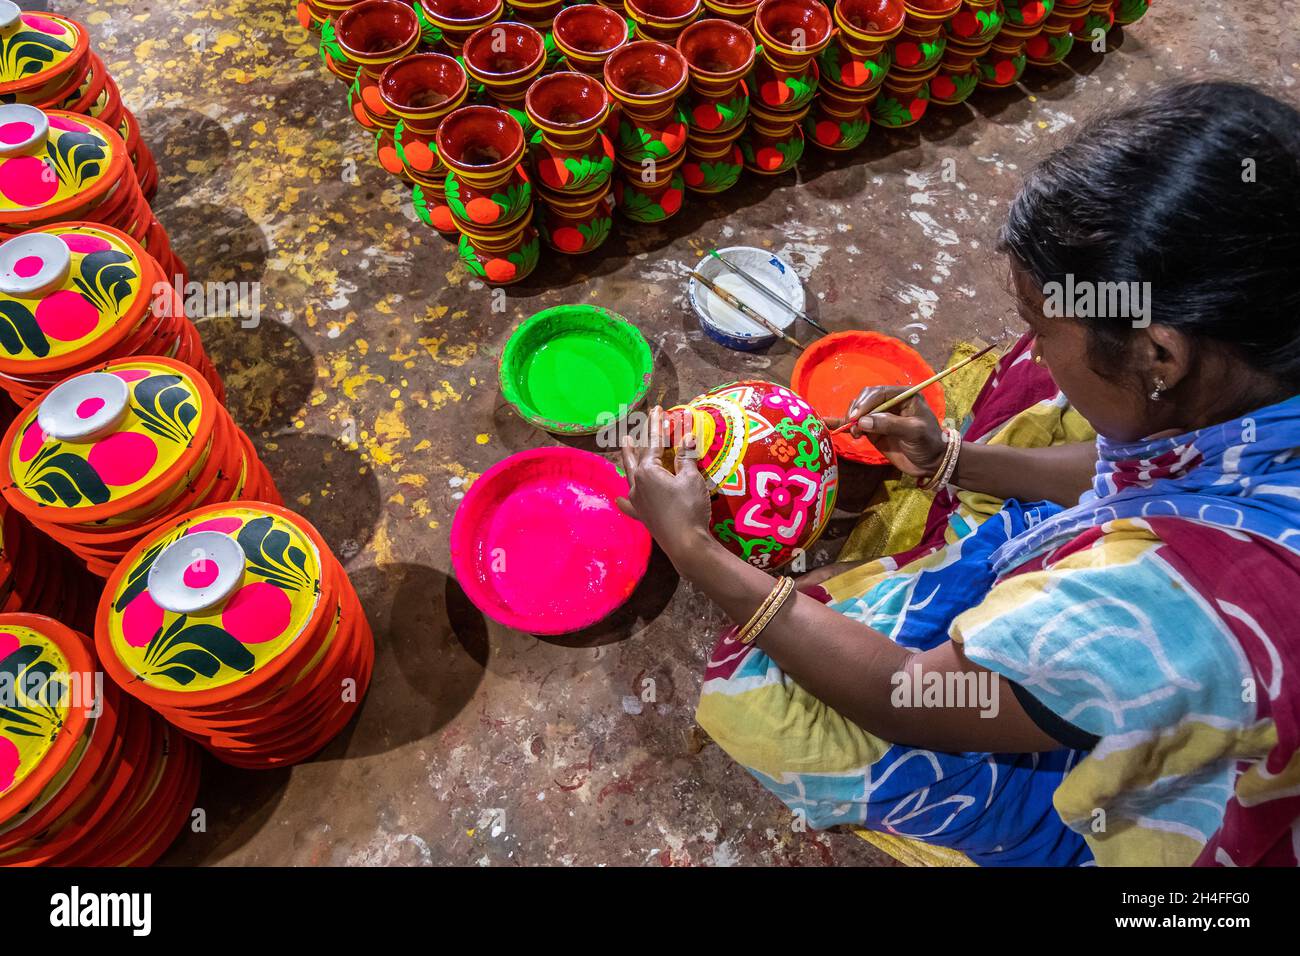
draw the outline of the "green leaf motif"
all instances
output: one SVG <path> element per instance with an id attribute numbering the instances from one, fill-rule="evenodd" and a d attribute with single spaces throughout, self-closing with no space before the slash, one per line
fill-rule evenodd
<path id="1" fill-rule="evenodd" d="M 445 183 L 445 192 L 448 205 L 454 217 L 464 221 L 468 221 L 468 216 L 463 202 L 461 198 L 459 182 L 455 173 L 449 171 Z"/>
<path id="2" fill-rule="evenodd" d="M 661 206 L 650 199 L 643 193 L 627 188 L 624 192 L 621 208 L 625 216 L 635 222 L 657 222 L 666 218 L 665 212 Z"/>
<path id="3" fill-rule="evenodd" d="M 572 177 L 570 182 L 564 187 L 566 192 L 584 192 L 605 182 L 612 173 L 613 163 L 608 156 L 602 155 L 594 163 L 591 157 L 585 155 L 581 157 L 565 157 L 564 166 Z"/>
<path id="4" fill-rule="evenodd" d="M 462 262 L 471 273 L 477 277 L 485 277 L 486 273 L 467 237 L 462 234 L 458 244 L 458 254 Z"/>
<path id="5" fill-rule="evenodd" d="M 509 223 L 525 213 L 532 201 L 531 184 L 525 180 L 510 185 L 505 193 L 495 193 L 491 195 L 490 199 L 503 210 L 501 217 L 497 224 Z M 448 194 L 450 200 L 450 190 Z"/>
<path id="6" fill-rule="evenodd" d="M 612 217 L 600 217 L 594 219 L 588 224 L 581 224 L 577 227 L 584 238 L 583 251 L 590 251 L 600 246 L 608 237 L 612 228 Z"/>
<path id="7" fill-rule="evenodd" d="M 508 255 L 507 260 L 516 266 L 515 278 L 522 278 L 534 269 L 538 260 L 540 251 L 539 240 L 535 237 L 521 246 L 519 250 Z"/>
<path id="8" fill-rule="evenodd" d="M 731 188 L 738 180 L 743 169 L 741 165 L 723 162 L 702 162 L 699 167 L 703 177 L 702 188 L 707 192 L 720 192 Z"/>

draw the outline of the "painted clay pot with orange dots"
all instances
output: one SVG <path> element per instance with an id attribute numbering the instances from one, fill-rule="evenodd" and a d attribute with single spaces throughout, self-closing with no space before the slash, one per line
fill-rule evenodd
<path id="1" fill-rule="evenodd" d="M 977 60 L 988 53 L 992 44 L 991 39 L 978 46 L 970 46 L 953 41 L 949 43 L 937 73 L 930 81 L 929 87 L 931 103 L 938 106 L 956 106 L 969 98 L 978 85 Z"/>
<path id="2" fill-rule="evenodd" d="M 703 9 L 702 0 L 625 0 L 627 15 L 634 25 L 635 34 L 638 39 L 651 40 L 672 44 L 687 26 L 699 18 Z"/>
<path id="3" fill-rule="evenodd" d="M 380 79 L 379 89 L 386 106 L 399 120 L 394 132 L 394 143 L 406 174 L 416 184 L 412 198 L 417 213 L 423 221 L 445 235 L 454 235 L 458 232 L 445 197 L 446 166 L 439 159 L 435 138 L 438 127 L 446 116 L 465 102 L 469 80 L 462 66 L 453 57 L 437 53 L 419 53 L 404 58 L 386 68 Z"/>
<path id="4" fill-rule="evenodd" d="M 1115 18 L 1114 22 L 1119 25 L 1130 25 L 1143 17 L 1150 9 L 1150 0 L 1113 0 L 1112 7 Z"/>
<path id="5" fill-rule="evenodd" d="M 1072 32 L 1072 19 L 1068 16 L 1060 16 L 1054 11 L 1044 24 L 1040 33 L 1026 40 L 1025 49 L 1027 64 L 1040 68 L 1049 68 L 1060 64 L 1068 55 L 1075 44 L 1076 39 Z"/>
<path id="6" fill-rule="evenodd" d="M 497 105 L 514 113 L 517 119 L 521 118 L 524 97 L 531 83 L 541 74 L 546 61 L 546 52 L 543 35 L 532 27 L 518 22 L 502 21 L 478 29 L 467 39 L 462 49 L 464 67 L 471 79 L 482 85 L 485 95 Z"/>
<path id="7" fill-rule="evenodd" d="M 674 216 L 680 209 L 684 198 L 685 184 L 682 168 L 687 152 L 683 150 L 674 157 L 636 175 L 628 174 L 617 177 L 614 181 L 614 193 L 616 205 L 623 216 L 633 222 L 646 223 L 661 222 Z"/>
<path id="8" fill-rule="evenodd" d="M 553 22 L 563 6 L 563 0 L 508 0 L 507 11 L 509 19 L 532 27 L 542 36 L 546 54 L 544 71 L 549 72 L 557 68 L 563 55 L 556 45 L 553 34 Z"/>
<path id="9" fill-rule="evenodd" d="M 412 7 L 401 0 L 363 0 L 342 15 L 336 23 L 338 41 L 348 58 L 360 66 L 349 92 L 349 105 L 354 117 L 362 126 L 375 134 L 376 157 L 387 172 L 400 176 L 405 174 L 393 138 L 398 119 L 384 102 L 378 87 L 380 77 L 387 66 L 412 53 L 420 41 L 419 24 Z"/>
<path id="10" fill-rule="evenodd" d="M 871 108 L 871 121 L 881 127 L 896 129 L 909 127 L 920 121 L 927 111 L 930 103 L 929 83 L 938 73 L 940 66 L 936 65 L 929 72 L 918 74 L 890 74 L 882 85 L 879 93 Z"/>
<path id="11" fill-rule="evenodd" d="M 892 65 L 892 52 L 888 42 L 897 36 L 903 28 L 905 12 L 902 0 L 839 0 L 833 10 L 836 29 L 833 40 L 819 56 L 819 65 L 822 82 L 833 82 L 846 89 L 867 91 L 878 89 Z"/>
<path id="12" fill-rule="evenodd" d="M 461 106 L 444 118 L 435 136 L 439 156 L 448 169 L 445 184 L 447 201 L 457 226 L 463 233 L 492 236 L 507 230 L 530 212 L 533 199 L 531 183 L 520 164 L 525 152 L 525 140 L 521 124 L 505 110 L 485 105 Z"/>
<path id="13" fill-rule="evenodd" d="M 612 229 L 612 218 L 615 207 L 611 181 L 607 179 L 602 186 L 582 194 L 555 192 L 539 185 L 538 190 L 539 203 L 535 206 L 539 233 L 549 247 L 563 254 L 578 255 L 592 251 L 604 243 Z"/>
<path id="14" fill-rule="evenodd" d="M 745 168 L 762 175 L 780 175 L 793 169 L 803 154 L 806 143 L 802 122 L 811 110 L 811 104 L 792 112 L 772 112 L 757 103 L 751 101 L 750 118 L 746 132 L 738 141 L 744 161 Z"/>
<path id="15" fill-rule="evenodd" d="M 867 91 L 845 88 L 823 76 L 812 110 L 804 121 L 804 129 L 808 140 L 821 149 L 836 152 L 848 152 L 861 145 L 869 131 L 870 125 L 869 105 L 879 94 L 880 86 Z"/>
<path id="16" fill-rule="evenodd" d="M 744 157 L 738 142 L 747 129 L 748 118 L 729 130 L 719 134 L 693 130 L 689 133 L 685 160 L 682 167 L 683 180 L 687 189 L 693 192 L 708 195 L 718 194 L 731 188 L 737 182 L 744 167 Z"/>
<path id="17" fill-rule="evenodd" d="M 1026 50 L 1026 41 L 1016 37 L 1007 37 L 1005 30 L 992 42 L 989 52 L 977 60 L 978 85 L 987 88 L 999 89 L 1012 86 L 1022 77 L 1027 63 Z"/>
<path id="18" fill-rule="evenodd" d="M 817 57 L 830 43 L 833 26 L 830 12 L 820 0 L 762 0 L 755 14 L 754 35 L 761 47 L 750 86 L 751 104 L 760 103 L 769 112 L 801 110 L 810 104 L 818 83 Z"/>
<path id="19" fill-rule="evenodd" d="M 346 53 L 338 42 L 336 20 L 361 0 L 346 0 L 336 5 L 321 4 L 313 2 L 312 7 L 320 11 L 311 13 L 314 22 L 319 16 L 320 37 L 318 43 L 318 53 L 322 63 L 331 74 L 350 87 L 356 76 L 359 65 L 349 59 Z"/>
<path id="20" fill-rule="evenodd" d="M 603 79 L 604 63 L 612 53 L 630 40 L 626 17 L 609 7 L 593 3 L 582 3 L 561 10 L 555 17 L 552 28 L 555 46 L 563 56 L 568 69 Z"/>
<path id="21" fill-rule="evenodd" d="M 526 113 L 539 134 L 532 143 L 530 153 L 537 184 L 554 194 L 588 194 L 609 184 L 614 166 L 614 147 L 601 130 L 610 108 L 609 96 L 603 85 L 593 77 L 577 72 L 558 72 L 539 79 L 529 88 L 526 98 Z"/>
<path id="22" fill-rule="evenodd" d="M 678 101 L 688 82 L 688 68 L 684 57 L 673 47 L 656 41 L 635 41 L 618 48 L 605 63 L 605 86 L 621 107 L 615 156 L 624 188 L 616 186 L 615 197 L 621 211 L 634 221 L 660 221 L 676 213 L 681 203 L 681 187 L 673 185 L 685 153 L 688 127 L 685 113 Z"/>
<path id="23" fill-rule="evenodd" d="M 439 32 L 443 51 L 460 57 L 464 43 L 476 30 L 496 22 L 502 18 L 504 8 L 502 0 L 417 0 L 424 21 Z"/>
<path id="24" fill-rule="evenodd" d="M 497 230 L 486 228 L 462 226 L 458 246 L 460 260 L 472 275 L 491 285 L 505 286 L 525 279 L 535 269 L 540 253 L 538 230 L 532 223 L 535 208 L 530 205 L 522 218 L 512 226 Z"/>
<path id="25" fill-rule="evenodd" d="M 946 22 L 945 29 L 949 45 L 958 44 L 967 47 L 979 47 L 991 41 L 999 32 L 1006 22 L 1007 11 L 1002 0 L 963 0 L 961 7 L 955 16 Z"/>
<path id="26" fill-rule="evenodd" d="M 1044 24 L 1056 5 L 1056 0 L 1002 0 L 1005 13 L 1005 27 L 1015 35 L 1024 38 L 1036 34 Z"/>
<path id="27" fill-rule="evenodd" d="M 747 117 L 749 105 L 749 91 L 744 81 L 755 61 L 756 45 L 750 32 L 730 21 L 706 18 L 686 28 L 677 40 L 677 48 L 686 61 L 689 73 L 689 89 L 684 99 L 691 134 L 697 131 L 716 136 L 738 127 Z"/>
<path id="28" fill-rule="evenodd" d="M 1075 20 L 1072 27 L 1072 32 L 1075 38 L 1089 43 L 1093 43 L 1111 29 L 1115 22 L 1115 10 L 1111 5 L 1103 0 L 1094 0 L 1087 11 Z"/>

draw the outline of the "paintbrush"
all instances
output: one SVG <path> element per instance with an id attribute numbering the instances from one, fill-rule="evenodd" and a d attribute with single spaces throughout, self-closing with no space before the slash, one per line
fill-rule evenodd
<path id="1" fill-rule="evenodd" d="M 996 348 L 995 343 L 989 345 L 972 355 L 939 372 L 927 379 L 911 387 L 864 414 L 874 414 L 888 411 L 901 405 L 928 387 L 969 364 Z M 849 430 L 860 416 L 831 431 L 832 436 Z"/>
<path id="2" fill-rule="evenodd" d="M 737 276 L 768 299 L 784 308 L 823 334 L 828 334 L 826 329 L 807 315 L 804 311 L 797 308 L 759 281 L 721 255 L 716 249 L 711 249 L 709 255 L 718 260 L 728 271 Z"/>
<path id="3" fill-rule="evenodd" d="M 797 350 L 802 351 L 803 346 L 762 315 L 697 271 L 692 271 L 691 275 L 704 285 L 725 303 L 763 326 L 771 333 L 781 338 Z"/>

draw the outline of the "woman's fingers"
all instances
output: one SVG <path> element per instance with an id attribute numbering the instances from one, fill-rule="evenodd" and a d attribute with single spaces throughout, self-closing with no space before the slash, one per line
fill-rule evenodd
<path id="1" fill-rule="evenodd" d="M 656 406 L 650 411 L 649 422 L 649 434 L 641 458 L 643 464 L 662 461 L 663 447 L 663 411 L 660 406 Z"/>
<path id="2" fill-rule="evenodd" d="M 871 437 L 895 437 L 905 441 L 915 441 L 923 439 L 927 432 L 927 423 L 916 417 L 883 413 L 874 415 L 865 415 L 859 418 L 852 429 L 854 434 L 865 434 Z"/>
<path id="3" fill-rule="evenodd" d="M 864 389 L 850 407 L 846 419 L 851 420 L 855 418 L 859 418 L 886 401 L 906 391 L 907 386 L 873 386 Z"/>
<path id="4" fill-rule="evenodd" d="M 684 434 L 675 447 L 674 470 L 678 476 L 689 475 L 694 472 L 698 474 L 698 458 L 695 435 L 691 433 Z"/>
<path id="5" fill-rule="evenodd" d="M 629 499 L 624 497 L 620 497 L 616 499 L 616 505 L 623 514 L 635 520 L 641 521 L 642 519 Z"/>

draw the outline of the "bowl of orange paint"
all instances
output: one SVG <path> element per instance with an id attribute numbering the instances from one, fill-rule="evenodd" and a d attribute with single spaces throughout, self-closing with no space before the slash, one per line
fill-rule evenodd
<path id="1" fill-rule="evenodd" d="M 806 399 L 820 417 L 841 419 L 864 388 L 874 386 L 912 386 L 932 376 L 934 371 L 919 353 L 900 340 L 880 333 L 856 330 L 835 333 L 822 337 L 804 351 L 796 363 L 791 379 L 791 388 Z M 833 443 L 838 455 L 867 464 L 878 465 L 888 464 L 888 459 L 865 437 L 855 438 L 847 431 L 834 436 Z M 946 415 L 946 402 L 941 382 L 936 382 L 920 394 L 940 422 Z"/>
<path id="2" fill-rule="evenodd" d="M 455 514 L 450 536 L 451 560 L 460 588 L 481 612 L 507 626 L 530 634 L 551 635 L 575 632 L 599 622 L 627 601 L 647 570 L 652 542 L 645 526 L 620 512 L 615 500 L 628 494 L 628 481 L 610 461 L 596 454 L 565 446 L 525 450 L 496 463 L 473 484 Z"/>

